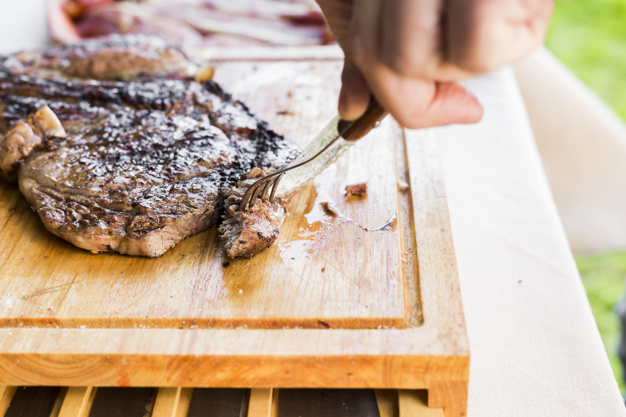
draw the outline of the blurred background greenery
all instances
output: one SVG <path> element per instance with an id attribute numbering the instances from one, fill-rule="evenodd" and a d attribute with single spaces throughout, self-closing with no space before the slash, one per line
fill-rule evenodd
<path id="1" fill-rule="evenodd" d="M 556 2 L 554 13 L 545 43 L 551 51 L 567 65 L 589 86 L 612 107 L 626 121 L 626 0 L 577 0 Z"/>
<path id="2" fill-rule="evenodd" d="M 623 379 L 622 366 L 617 355 L 617 349 L 621 333 L 619 322 L 614 310 L 615 304 L 624 292 L 624 281 L 626 274 L 626 252 L 603 254 L 577 257 L 576 262 L 582 278 L 591 306 L 594 315 L 622 394 L 625 387 Z"/>
<path id="3" fill-rule="evenodd" d="M 556 2 L 554 14 L 546 41 L 546 46 L 626 121 L 626 0 L 579 0 L 572 1 Z M 621 332 L 618 319 L 614 312 L 615 305 L 624 293 L 624 284 L 626 276 L 626 252 L 577 257 L 577 263 L 593 312 L 612 366 L 623 395 L 625 391 L 622 367 L 616 354 Z"/>

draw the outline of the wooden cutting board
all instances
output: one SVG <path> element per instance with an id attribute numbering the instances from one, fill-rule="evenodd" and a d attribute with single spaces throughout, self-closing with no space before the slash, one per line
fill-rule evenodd
<path id="1" fill-rule="evenodd" d="M 13 185 L 0 184 L 0 385 L 69 385 L 428 388 L 430 406 L 444 407 L 447 416 L 461 416 L 466 407 L 469 358 L 453 244 L 435 131 L 405 131 L 389 118 L 293 197 L 277 244 L 251 260 L 225 260 L 214 228 L 188 239 L 158 259 L 136 258 L 112 254 L 90 254 L 48 233 Z M 298 144 L 305 145 L 335 112 L 341 61 L 331 60 L 308 62 L 223 62 L 216 67 L 216 79 L 261 117 Z M 368 197 L 345 201 L 344 185 L 368 182 Z M 321 202 L 330 202 L 340 215 L 331 216 L 322 209 Z"/>

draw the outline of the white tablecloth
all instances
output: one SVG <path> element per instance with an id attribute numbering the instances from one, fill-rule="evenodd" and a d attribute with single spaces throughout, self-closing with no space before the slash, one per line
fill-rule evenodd
<path id="1" fill-rule="evenodd" d="M 0 54 L 4 54 L 26 49 L 31 49 L 40 47 L 48 42 L 48 35 L 46 9 L 46 0 L 0 0 Z"/>
<path id="2" fill-rule="evenodd" d="M 574 253 L 585 253 L 626 249 L 626 180 L 626 123 L 588 87 L 551 54 L 545 49 L 540 49 L 515 66 L 515 73 L 526 105 L 536 141 L 560 216 L 563 222 L 568 241 Z"/>
<path id="3" fill-rule="evenodd" d="M 507 69 L 466 83 L 485 107 L 485 116 L 480 124 L 472 126 L 454 126 L 437 129 L 442 141 L 444 169 L 471 353 L 470 385 L 468 417 L 527 417 L 626 416 L 624 407 L 549 189 L 513 72 Z"/>

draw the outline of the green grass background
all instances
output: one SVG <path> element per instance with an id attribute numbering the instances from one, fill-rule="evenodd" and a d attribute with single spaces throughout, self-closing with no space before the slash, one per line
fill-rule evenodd
<path id="1" fill-rule="evenodd" d="M 577 74 L 580 78 L 603 98 L 626 121 L 626 0 L 574 0 L 572 1 L 557 1 L 546 41 L 548 48 Z"/>
<path id="2" fill-rule="evenodd" d="M 554 14 L 546 40 L 546 46 L 620 115 L 626 121 L 626 0 L 577 0 L 556 2 Z M 576 261 L 602 338 L 621 390 L 625 392 L 622 368 L 617 355 L 617 348 L 620 336 L 620 326 L 614 311 L 614 306 L 624 293 L 624 285 L 626 277 L 626 252 L 613 253 L 577 257 Z"/>
<path id="3" fill-rule="evenodd" d="M 613 369 L 621 391 L 624 393 L 625 386 L 622 377 L 623 373 L 621 364 L 617 355 L 617 349 L 621 333 L 618 319 L 614 311 L 614 306 L 624 292 L 624 281 L 626 274 L 626 252 L 614 253 L 577 257 L 576 262 L 581 275 L 592 310 Z"/>

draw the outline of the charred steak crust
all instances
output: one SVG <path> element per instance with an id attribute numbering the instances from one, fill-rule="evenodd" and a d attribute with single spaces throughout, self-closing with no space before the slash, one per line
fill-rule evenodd
<path id="1" fill-rule="evenodd" d="M 213 81 L 198 83 L 190 76 L 172 73 L 168 65 L 151 67 L 148 75 L 138 72 L 130 81 L 78 79 L 74 70 L 71 77 L 57 76 L 77 62 L 74 58 L 88 61 L 93 68 L 112 56 L 99 52 L 117 50 L 116 60 L 126 49 L 131 57 L 139 53 L 136 40 L 118 36 L 111 40 L 91 41 L 72 47 L 64 47 L 44 53 L 29 53 L 27 61 L 18 54 L 0 60 L 0 168 L 9 180 L 17 176 L 20 189 L 49 231 L 80 247 L 94 252 L 113 251 L 131 255 L 159 256 L 183 239 L 219 223 L 225 197 L 241 178 L 254 167 L 272 170 L 295 157 L 298 151 L 294 144 L 272 130 L 267 123 L 256 118 L 243 103 L 234 100 Z M 64 130 L 42 129 L 33 124 L 34 136 L 22 144 L 12 131 L 31 120 L 46 105 L 59 120 Z M 8 139 L 18 140 L 19 152 L 7 153 Z M 67 63 L 50 65 L 54 56 L 67 57 Z M 138 45 L 145 45 L 145 36 Z M 114 72 L 112 78 L 121 78 Z"/>

